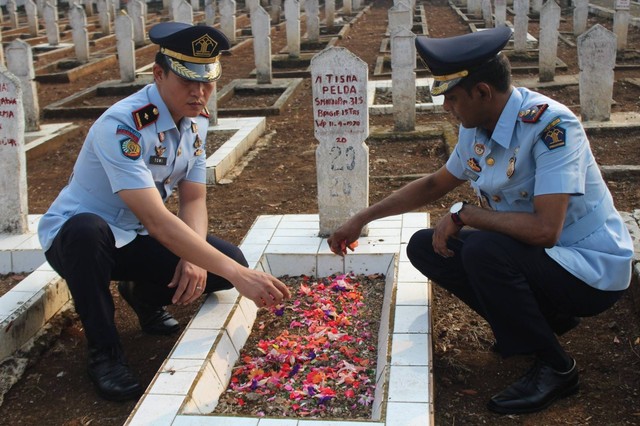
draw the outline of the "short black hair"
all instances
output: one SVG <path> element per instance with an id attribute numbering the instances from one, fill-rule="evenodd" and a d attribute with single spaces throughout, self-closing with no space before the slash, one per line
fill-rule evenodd
<path id="1" fill-rule="evenodd" d="M 157 64 L 161 67 L 165 74 L 169 72 L 170 71 L 170 67 L 166 58 L 165 55 L 160 52 L 157 52 L 155 58 L 155 63 Z"/>
<path id="2" fill-rule="evenodd" d="M 462 79 L 458 85 L 469 93 L 474 86 L 478 83 L 483 82 L 495 87 L 498 92 L 504 93 L 508 91 L 511 85 L 511 66 L 509 60 L 503 53 L 499 53 L 498 55 L 475 70 L 468 76 Z"/>

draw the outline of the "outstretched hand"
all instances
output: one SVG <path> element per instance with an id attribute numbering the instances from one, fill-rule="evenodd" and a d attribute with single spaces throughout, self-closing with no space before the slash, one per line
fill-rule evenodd
<path id="1" fill-rule="evenodd" d="M 279 304 L 291 297 L 290 291 L 286 285 L 276 278 L 269 274 L 259 271 L 246 268 L 241 268 L 238 279 L 234 280 L 233 284 L 240 294 L 250 299 L 259 307 L 268 307 Z"/>
<path id="2" fill-rule="evenodd" d="M 335 231 L 333 233 L 327 240 L 331 251 L 335 254 L 342 256 L 346 255 L 348 247 L 352 252 L 358 245 L 358 239 L 361 233 L 362 229 L 359 225 L 353 224 L 352 221 L 348 221 Z"/>

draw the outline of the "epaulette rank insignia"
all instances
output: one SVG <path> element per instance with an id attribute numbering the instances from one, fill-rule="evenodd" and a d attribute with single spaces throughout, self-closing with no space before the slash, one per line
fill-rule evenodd
<path id="1" fill-rule="evenodd" d="M 566 133 L 564 128 L 559 126 L 561 122 L 561 118 L 556 118 L 542 131 L 542 138 L 546 146 L 550 150 L 565 146 L 566 142 Z"/>
<path id="2" fill-rule="evenodd" d="M 540 104 L 525 110 L 521 110 L 518 114 L 522 121 L 526 123 L 536 123 L 539 119 L 543 113 L 548 107 L 548 104 Z"/>
<path id="3" fill-rule="evenodd" d="M 139 109 L 132 112 L 133 118 L 135 122 L 137 130 L 139 130 L 156 121 L 159 116 L 159 112 L 156 106 L 151 103 Z"/>
<path id="4" fill-rule="evenodd" d="M 206 118 L 208 118 L 210 117 L 210 113 L 206 106 L 202 109 L 200 115 Z"/>

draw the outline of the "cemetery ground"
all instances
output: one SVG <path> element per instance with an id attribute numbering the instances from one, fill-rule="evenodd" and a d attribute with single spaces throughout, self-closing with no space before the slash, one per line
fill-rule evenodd
<path id="1" fill-rule="evenodd" d="M 437 425 L 623 425 L 640 424 L 640 290 L 629 291 L 612 309 L 596 317 L 583 319 L 581 325 L 559 339 L 577 361 L 581 377 L 581 393 L 560 401 L 542 413 L 518 416 L 499 416 L 486 411 L 485 404 L 489 397 L 516 379 L 528 365 L 531 359 L 517 357 L 504 360 L 491 351 L 492 335 L 486 323 L 457 300 L 434 286 L 432 307 L 433 319 L 435 421 Z M 307 77 L 280 114 L 268 117 L 266 133 L 222 183 L 208 187 L 209 232 L 238 244 L 258 215 L 275 214 L 317 213 L 315 151 L 317 144 L 313 132 L 311 85 Z M 5 396 L 0 412 L 0 425 L 122 425 L 136 402 L 119 403 L 104 401 L 95 394 L 86 373 L 86 346 L 81 325 L 73 312 L 58 319 L 50 334 L 51 338 L 34 349 L 27 371 Z M 386 138 L 368 140 L 370 159 L 370 204 L 375 202 L 421 174 L 434 171 L 447 160 L 447 134 L 412 139 Z M 81 132 L 46 152 L 28 157 L 29 213 L 42 214 L 66 182 L 91 120 L 74 120 Z M 113 286 L 118 328 L 130 363 L 146 387 L 178 338 L 141 334 L 134 312 L 122 301 Z M 369 65 L 370 79 L 374 79 L 373 72 L 386 26 L 390 0 L 376 0 L 338 45 L 346 47 Z M 639 130 L 612 132 L 599 131 L 590 135 L 594 152 L 600 164 L 640 164 L 638 145 Z M 115 65 L 68 84 L 39 84 L 40 108 L 104 80 L 117 79 L 118 72 Z M 466 33 L 469 29 L 443 1 L 426 2 L 430 36 L 441 37 Z M 640 88 L 622 79 L 640 78 L 640 69 L 617 70 L 613 111 L 640 111 Z M 249 78 L 254 65 L 251 44 L 223 57 L 223 74 L 218 90 L 235 78 Z M 628 213 L 637 209 L 640 192 L 638 178 L 628 174 L 608 181 L 619 209 Z M 475 198 L 466 184 L 454 193 L 426 207 L 434 224 L 455 200 Z M 457 124 L 446 113 L 420 112 L 417 116 L 417 125 L 454 129 Z M 556 74 L 578 74 L 575 48 L 560 41 L 558 55 L 568 67 Z M 579 112 L 579 102 L 570 88 L 542 90 Z M 168 307 L 184 327 L 198 308 L 199 302 L 185 307 Z M 393 116 L 370 115 L 371 132 L 393 126 Z M 283 28 L 272 33 L 273 53 L 287 44 Z M 629 46 L 640 46 L 640 30 L 630 26 Z M 562 13 L 561 31 L 571 31 L 571 13 Z M 0 291 L 5 291 L 18 277 L 9 276 L 0 281 Z M 590 16 L 589 25 L 598 22 L 611 30 L 611 21 Z M 153 55 L 137 59 L 138 65 L 150 62 Z M 536 22 L 531 22 L 530 33 L 537 37 Z M 536 75 L 516 74 L 515 80 Z M 245 100 L 255 106 L 260 99 Z"/>

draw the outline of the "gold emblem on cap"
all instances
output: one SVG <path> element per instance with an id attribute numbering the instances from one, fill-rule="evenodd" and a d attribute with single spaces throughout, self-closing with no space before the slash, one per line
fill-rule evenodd
<path id="1" fill-rule="evenodd" d="M 212 56 L 215 49 L 218 43 L 210 36 L 208 34 L 204 34 L 204 35 L 197 39 L 192 42 L 192 46 L 193 56 L 198 57 L 204 57 L 209 58 Z"/>

